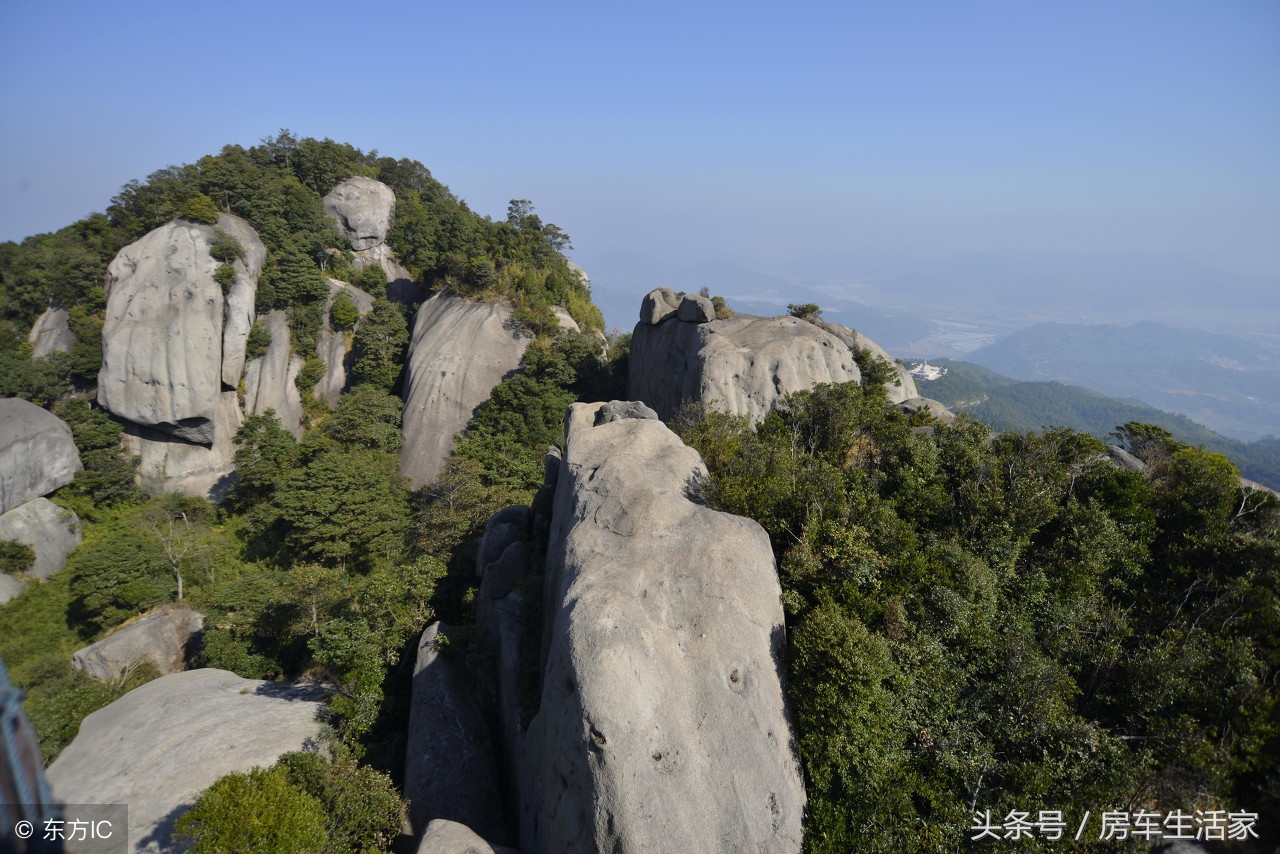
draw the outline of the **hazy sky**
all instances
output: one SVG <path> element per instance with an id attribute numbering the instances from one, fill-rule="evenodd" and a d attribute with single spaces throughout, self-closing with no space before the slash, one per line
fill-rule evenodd
<path id="1" fill-rule="evenodd" d="M 508 198 L 523 197 L 572 235 L 579 251 L 626 249 L 691 257 L 734 256 L 773 262 L 827 249 L 1169 251 L 1206 254 L 1239 269 L 1280 274 L 1280 4 L 1274 0 L 798 3 L 284 3 L 10 3 L 0 4 L 0 241 L 54 229 L 105 206 L 125 181 L 235 144 L 251 145 L 280 128 L 420 160 L 479 212 L 502 217 Z"/>

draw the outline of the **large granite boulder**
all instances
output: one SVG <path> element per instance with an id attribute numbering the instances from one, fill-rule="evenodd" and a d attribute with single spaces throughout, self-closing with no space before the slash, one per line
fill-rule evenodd
<path id="1" fill-rule="evenodd" d="M 544 587 L 543 679 L 539 711 L 529 727 L 522 784 L 522 850 L 552 852 L 799 852 L 805 799 L 781 682 L 784 631 L 780 589 L 767 534 L 754 521 L 709 509 L 688 498 L 691 485 L 707 475 L 701 459 L 660 422 L 642 417 L 595 423 L 600 404 L 574 404 L 567 419 L 566 446 L 556 489 Z"/>
<path id="2" fill-rule="evenodd" d="M 170 850 L 173 824 L 204 790 L 224 775 L 272 765 L 283 753 L 313 746 L 322 728 L 323 693 L 314 688 L 244 679 L 225 670 L 201 669 L 165 676 L 143 685 L 83 719 L 78 735 L 49 768 L 47 774 L 55 796 L 64 803 L 121 803 L 129 805 L 129 851 Z"/>
<path id="3" fill-rule="evenodd" d="M 168 434 L 126 422 L 122 443 L 127 453 L 140 459 L 138 478 L 141 486 L 153 493 L 172 492 L 220 500 L 224 497 L 233 480 L 235 445 L 233 439 L 244 419 L 236 391 L 222 391 L 218 397 L 218 404 L 213 425 L 213 441 L 211 445 L 192 444 Z"/>
<path id="4" fill-rule="evenodd" d="M 46 495 L 71 482 L 82 466 L 69 426 L 58 417 L 21 397 L 0 399 L 0 515 L 36 498 Z"/>
<path id="5" fill-rule="evenodd" d="M 518 854 L 515 849 L 492 845 L 465 825 L 444 819 L 437 819 L 430 822 L 416 849 L 416 854 Z"/>
<path id="6" fill-rule="evenodd" d="M 859 382 L 861 375 L 850 348 L 832 334 L 807 321 L 791 317 L 762 318 L 738 313 L 731 319 L 688 323 L 666 314 L 658 324 L 643 321 L 636 326 L 631 342 L 628 395 L 651 406 L 664 420 L 672 417 L 684 401 L 690 401 L 760 421 L 784 395 L 823 383 Z"/>
<path id="7" fill-rule="evenodd" d="M 68 352 L 75 344 L 76 338 L 69 325 L 69 312 L 63 308 L 51 306 L 44 311 L 33 325 L 27 340 L 32 345 L 32 358 L 42 358 L 57 352 Z"/>
<path id="8" fill-rule="evenodd" d="M 409 348 L 404 394 L 403 428 L 405 439 L 401 452 L 401 472 L 415 489 L 434 480 L 443 469 L 453 448 L 455 434 L 464 428 L 482 402 L 487 400 L 494 386 L 517 369 L 530 338 L 512 322 L 512 307 L 507 301 L 481 302 L 467 300 L 442 291 L 432 296 L 417 310 Z"/>
<path id="9" fill-rule="evenodd" d="M 337 222 L 341 234 L 348 239 L 355 250 L 367 250 L 384 242 L 391 225 L 395 204 L 394 192 L 386 185 L 372 178 L 358 176 L 344 180 L 332 189 L 323 199 L 324 210 Z"/>
<path id="10" fill-rule="evenodd" d="M 839 338 L 852 350 L 861 350 L 870 352 L 874 357 L 881 359 L 893 366 L 896 374 L 896 382 L 886 382 L 886 388 L 889 403 L 896 404 L 918 396 L 917 384 L 906 367 L 900 364 L 881 347 L 873 341 L 855 330 L 842 325 L 819 320 L 816 325 Z"/>
<path id="11" fill-rule="evenodd" d="M 0 515 L 0 540 L 16 541 L 30 546 L 35 553 L 34 563 L 28 571 L 31 576 L 44 580 L 65 567 L 69 553 L 82 542 L 82 534 L 79 520 L 74 512 L 62 508 L 43 498 L 37 498 Z"/>
<path id="12" fill-rule="evenodd" d="M 409 819 L 415 834 L 420 835 L 437 820 L 445 819 L 471 827 L 490 839 L 503 840 L 506 836 L 494 753 L 487 725 L 475 703 L 462 676 L 444 650 L 441 635 L 447 636 L 447 628 L 438 622 L 426 628 L 420 640 L 413 679 L 412 701 L 406 753 L 404 794 L 409 803 Z"/>
<path id="13" fill-rule="evenodd" d="M 261 319 L 271 336 L 271 343 L 266 354 L 249 361 L 245 368 L 245 390 L 244 405 L 246 414 L 263 414 L 268 410 L 274 410 L 282 425 L 298 438 L 302 436 L 302 399 L 295 382 L 304 364 L 303 357 L 292 352 L 290 332 L 286 312 L 274 309 Z"/>
<path id="14" fill-rule="evenodd" d="M 236 387 L 244 361 L 245 347 L 252 323 L 256 284 L 266 252 L 252 227 L 239 218 L 223 214 L 215 226 L 178 219 L 163 225 L 121 250 L 108 268 L 107 308 L 103 331 L 103 364 L 99 374 L 98 400 L 104 407 L 129 422 L 197 444 L 213 444 L 222 390 Z M 237 240 L 244 251 L 232 264 L 236 276 L 226 293 L 213 275 L 220 263 L 208 254 L 218 229 Z"/>
<path id="15" fill-rule="evenodd" d="M 926 411 L 935 420 L 942 423 L 950 423 L 955 420 L 955 415 L 942 403 L 933 399 L 916 396 L 902 401 L 896 404 L 897 408 L 906 414 L 911 415 L 921 411 Z"/>
<path id="16" fill-rule="evenodd" d="M 72 667 L 100 680 L 109 682 L 118 680 L 139 664 L 151 662 L 162 676 L 183 670 L 198 643 L 204 620 L 204 615 L 191 609 L 168 605 L 154 610 L 121 628 L 105 638 L 72 654 Z"/>

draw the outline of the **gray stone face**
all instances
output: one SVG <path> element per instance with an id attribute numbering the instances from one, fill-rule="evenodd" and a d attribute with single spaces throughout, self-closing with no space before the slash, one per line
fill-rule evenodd
<path id="1" fill-rule="evenodd" d="M 686 295 L 681 301 L 677 314 L 679 320 L 687 322 L 700 323 L 708 322 L 716 319 L 716 314 L 713 302 L 709 298 L 699 295 Z"/>
<path id="2" fill-rule="evenodd" d="M 1145 462 L 1128 451 L 1118 446 L 1112 445 L 1108 445 L 1106 450 L 1108 456 L 1115 465 L 1124 469 L 1146 473 L 1148 467 Z"/>
<path id="3" fill-rule="evenodd" d="M 0 539 L 24 543 L 34 550 L 36 558 L 28 573 L 36 578 L 45 579 L 64 568 L 69 554 L 82 542 L 80 522 L 74 512 L 61 508 L 44 498 L 36 498 L 0 516 Z"/>
<path id="4" fill-rule="evenodd" d="M 234 468 L 234 456 L 236 449 L 233 439 L 243 420 L 236 391 L 225 391 L 220 394 L 214 429 L 214 440 L 211 446 L 192 444 L 138 425 L 126 424 L 122 444 L 129 455 L 140 457 L 139 480 L 142 486 L 153 493 L 172 492 L 220 500 L 229 488 Z"/>
<path id="5" fill-rule="evenodd" d="M 658 420 L 657 413 L 640 401 L 612 401 L 604 404 L 596 413 L 596 421 L 597 425 L 625 419 L 643 419 Z"/>
<path id="6" fill-rule="evenodd" d="M 342 393 L 346 388 L 352 360 L 353 331 L 334 330 L 330 321 L 332 305 L 338 294 L 345 292 L 363 317 L 372 309 L 374 298 L 369 294 L 349 284 L 328 278 L 329 292 L 325 307 L 323 324 L 317 348 L 320 356 L 326 363 L 326 372 L 314 389 L 315 398 L 327 401 L 331 406 L 336 406 Z"/>
<path id="7" fill-rule="evenodd" d="M 442 292 L 431 297 L 416 313 L 409 349 L 403 419 L 405 441 L 401 451 L 401 471 L 415 489 L 434 480 L 444 467 L 453 448 L 455 434 L 462 430 L 499 381 L 516 370 L 530 339 L 512 326 L 510 305 L 505 300 L 487 303 L 470 301 Z"/>
<path id="8" fill-rule="evenodd" d="M 342 234 L 350 240 L 353 250 L 366 250 L 383 243 L 389 230 L 394 212 L 395 202 L 394 192 L 386 185 L 371 178 L 359 176 L 346 179 L 333 188 L 323 199 L 324 209 L 337 223 Z"/>
<path id="9" fill-rule="evenodd" d="M 57 352 L 67 352 L 74 346 L 76 339 L 69 326 L 69 314 L 66 309 L 50 306 L 37 320 L 29 333 L 28 340 L 32 347 L 32 358 L 42 358 Z"/>
<path id="10" fill-rule="evenodd" d="M 71 482 L 82 466 L 69 426 L 58 417 L 28 401 L 18 398 L 0 399 L 0 515 L 36 498 L 46 495 Z"/>
<path id="11" fill-rule="evenodd" d="M 656 325 L 679 311 L 680 300 L 671 289 L 663 287 L 652 291 L 643 298 L 640 316 L 641 324 Z"/>
<path id="12" fill-rule="evenodd" d="M 632 338 L 629 374 L 629 397 L 650 405 L 662 419 L 670 419 L 684 401 L 692 401 L 736 415 L 744 415 L 758 422 L 784 395 L 823 383 L 859 381 L 861 374 L 848 347 L 839 338 L 813 324 L 793 317 L 762 318 L 739 314 L 732 318 L 704 323 L 668 322 L 655 326 L 643 322 L 637 325 Z"/>
<path id="13" fill-rule="evenodd" d="M 513 849 L 501 846 L 493 846 L 465 825 L 443 819 L 437 819 L 430 822 L 416 850 L 416 854 L 519 854 Z"/>
<path id="14" fill-rule="evenodd" d="M 926 411 L 936 420 L 943 423 L 949 423 L 955 419 L 955 415 L 941 402 L 932 399 L 916 396 L 896 404 L 899 409 L 908 414 L 912 414 L 921 411 Z"/>
<path id="15" fill-rule="evenodd" d="M 245 343 L 253 318 L 253 300 L 265 250 L 248 223 L 224 214 L 217 226 L 238 239 L 246 256 L 233 262 L 237 277 L 225 297 L 213 274 L 219 263 L 208 254 L 215 227 L 176 219 L 121 250 L 110 266 L 106 315 L 103 332 L 103 365 L 99 374 L 98 402 L 124 420 L 198 444 L 212 445 L 223 386 L 236 387 L 243 364 Z"/>
<path id="16" fill-rule="evenodd" d="M 497 775 L 497 766 L 487 726 L 462 678 L 437 642 L 441 634 L 447 634 L 447 627 L 437 622 L 428 627 L 420 639 L 414 676 L 405 770 L 405 797 L 410 801 L 409 816 L 414 832 L 421 835 L 435 820 L 446 819 L 474 828 L 493 840 L 506 839 Z"/>
<path id="17" fill-rule="evenodd" d="M 244 367 L 247 339 L 255 318 L 255 305 L 257 284 L 266 256 L 266 250 L 257 233 L 246 221 L 232 215 L 222 214 L 217 227 L 236 240 L 244 250 L 244 256 L 232 263 L 236 276 L 227 292 L 224 317 L 221 379 L 224 389 L 236 389 Z"/>
<path id="18" fill-rule="evenodd" d="M 6 604 L 13 599 L 20 595 L 25 589 L 25 585 L 19 580 L 7 574 L 0 573 L 0 605 Z"/>
<path id="19" fill-rule="evenodd" d="M 281 310 L 273 310 L 261 319 L 271 333 L 271 343 L 267 353 L 248 362 L 245 369 L 245 394 L 244 403 L 246 414 L 263 414 L 268 410 L 274 410 L 282 425 L 301 439 L 302 400 L 295 381 L 305 361 L 300 355 L 291 354 L 291 338 L 286 313 Z"/>
<path id="20" fill-rule="evenodd" d="M 780 681 L 784 633 L 780 589 L 767 535 L 755 522 L 702 507 L 685 496 L 690 484 L 707 473 L 699 457 L 657 420 L 627 419 L 594 426 L 599 404 L 573 404 L 568 418 L 565 453 L 556 492 L 544 587 L 544 665 L 540 708 L 528 730 L 521 787 L 522 849 L 551 852 L 799 852 L 805 797 Z"/>
<path id="21" fill-rule="evenodd" d="M 202 791 L 227 774 L 273 765 L 281 754 L 311 745 L 322 729 L 323 694 L 315 689 L 245 679 L 223 670 L 201 669 L 165 676 L 148 683 L 85 718 L 75 739 L 46 772 L 55 797 L 65 803 L 128 803 L 130 852 L 143 852 L 151 845 L 168 851 L 174 821 L 191 806 Z"/>
<path id="22" fill-rule="evenodd" d="M 914 379 L 906 368 L 898 363 L 881 347 L 870 339 L 854 330 L 839 324 L 825 322 L 820 320 L 817 325 L 839 338 L 852 350 L 865 350 L 877 357 L 886 361 L 894 367 L 898 381 L 885 383 L 889 403 L 896 404 L 919 395 Z"/>
<path id="23" fill-rule="evenodd" d="M 72 667 L 102 681 L 117 681 L 129 670 L 145 662 L 153 664 L 162 676 L 183 670 L 204 623 L 204 615 L 191 609 L 164 606 L 147 614 L 103 639 L 72 654 Z"/>

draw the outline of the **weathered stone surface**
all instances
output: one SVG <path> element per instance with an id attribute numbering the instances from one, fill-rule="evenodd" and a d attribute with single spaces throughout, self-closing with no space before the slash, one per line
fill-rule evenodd
<path id="1" fill-rule="evenodd" d="M 420 640 L 414 676 L 405 770 L 405 797 L 410 801 L 409 814 L 414 832 L 420 834 L 437 819 L 446 819 L 475 828 L 489 838 L 502 841 L 506 837 L 495 759 L 488 728 L 459 672 L 437 642 L 441 634 L 447 635 L 447 627 L 438 622 L 426 628 Z"/>
<path id="2" fill-rule="evenodd" d="M 29 501 L 48 494 L 72 481 L 82 466 L 69 426 L 58 417 L 28 401 L 18 398 L 0 399 L 0 515 Z"/>
<path id="3" fill-rule="evenodd" d="M 567 310 L 560 306 L 552 306 L 552 312 L 556 317 L 559 328 L 563 330 L 578 332 L 582 331 L 580 327 Z"/>
<path id="4" fill-rule="evenodd" d="M 244 405 L 246 414 L 262 414 L 269 410 L 274 410 L 282 425 L 301 439 L 302 400 L 295 381 L 304 364 L 304 359 L 299 355 L 291 354 L 291 337 L 286 314 L 281 310 L 274 310 L 265 315 L 262 321 L 271 334 L 271 342 L 267 354 L 249 361 L 245 369 L 245 392 Z"/>
<path id="5" fill-rule="evenodd" d="M 199 444 L 212 445 L 223 384 L 235 389 L 243 364 L 244 346 L 252 321 L 253 300 L 265 250 L 248 223 L 224 214 L 216 226 L 239 240 L 246 254 L 232 264 L 237 276 L 226 297 L 213 275 L 218 263 L 208 254 L 215 227 L 178 219 L 160 227 L 120 251 L 110 266 L 106 315 L 103 332 L 103 365 L 99 374 L 98 400 L 102 405 L 125 420 Z"/>
<path id="6" fill-rule="evenodd" d="M 652 325 L 656 325 L 679 311 L 680 300 L 671 289 L 663 287 L 652 291 L 643 298 L 640 316 L 641 323 Z"/>
<path id="7" fill-rule="evenodd" d="M 39 317 L 29 333 L 28 340 L 32 347 L 32 358 L 42 358 L 57 352 L 67 352 L 74 346 L 76 339 L 69 326 L 69 314 L 66 309 L 50 306 Z"/>
<path id="8" fill-rule="evenodd" d="M 683 401 L 693 401 L 754 420 L 762 419 L 783 395 L 820 384 L 859 381 L 861 374 L 848 347 L 832 334 L 808 322 L 792 317 L 763 318 L 739 314 L 730 319 L 701 323 L 667 322 L 655 327 L 643 322 L 637 325 L 632 338 L 629 374 L 629 398 L 645 402 L 664 419 L 671 419 Z"/>
<path id="9" fill-rule="evenodd" d="M 627 419 L 642 419 L 659 420 L 656 412 L 640 401 L 610 401 L 601 406 L 596 415 L 596 425 Z"/>
<path id="10" fill-rule="evenodd" d="M 172 492 L 221 500 L 232 482 L 236 447 L 232 439 L 243 421 L 235 390 L 221 392 L 214 428 L 214 442 L 210 446 L 191 444 L 162 433 L 132 424 L 126 424 L 122 444 L 130 455 L 140 457 L 139 483 L 153 493 Z"/>
<path id="11" fill-rule="evenodd" d="M 921 411 L 926 411 L 936 420 L 943 423 L 949 423 L 955 420 L 955 415 L 941 402 L 928 398 L 916 396 L 895 404 L 902 411 L 909 414 Z"/>
<path id="12" fill-rule="evenodd" d="M 36 498 L 0 516 L 0 539 L 24 543 L 34 550 L 36 558 L 28 574 L 40 579 L 46 579 L 66 566 L 67 555 L 82 542 L 82 534 L 79 520 L 74 512 L 62 508 L 43 498 Z"/>
<path id="13" fill-rule="evenodd" d="M 416 850 L 416 854 L 519 854 L 515 849 L 491 845 L 465 825 L 443 819 L 437 819 L 430 822 Z"/>
<path id="14" fill-rule="evenodd" d="M 1146 463 L 1142 460 L 1123 448 L 1113 445 L 1108 445 L 1106 451 L 1108 456 L 1114 464 L 1120 468 L 1145 473 L 1148 467 Z"/>
<path id="15" fill-rule="evenodd" d="M 75 739 L 49 768 L 47 776 L 56 797 L 66 803 L 128 803 L 130 851 L 169 850 L 173 824 L 202 791 L 224 775 L 272 765 L 281 754 L 311 745 L 321 730 L 322 693 L 314 688 L 244 679 L 224 670 L 202 669 L 168 675 L 147 683 L 85 718 Z"/>
<path id="16" fill-rule="evenodd" d="M 415 489 L 437 478 L 452 451 L 455 434 L 463 429 L 478 406 L 488 398 L 494 386 L 517 368 L 530 339 L 511 322 L 512 307 L 504 300 L 492 302 L 473 302 L 442 292 L 431 297 L 416 313 L 409 350 L 403 419 L 405 442 L 401 452 L 401 471 Z"/>
<path id="17" fill-rule="evenodd" d="M 175 673 L 184 669 L 204 624 L 204 616 L 195 610 L 170 605 L 155 609 L 98 641 L 73 653 L 71 667 L 103 681 L 119 680 L 128 670 L 144 662 L 152 663 L 161 675 Z"/>
<path id="18" fill-rule="evenodd" d="M 900 364 L 881 347 L 867 337 L 848 327 L 819 320 L 817 325 L 841 339 L 852 350 L 865 350 L 877 357 L 886 361 L 894 367 L 897 377 L 897 382 L 889 382 L 885 384 L 889 403 L 896 404 L 918 396 L 918 390 L 914 379 L 906 368 Z"/>
<path id="19" fill-rule="evenodd" d="M 575 275 L 584 286 L 590 287 L 590 278 L 586 271 L 579 265 L 572 261 L 567 261 L 567 265 L 571 273 Z"/>
<path id="20" fill-rule="evenodd" d="M 686 498 L 689 483 L 707 474 L 699 456 L 657 420 L 629 419 L 594 426 L 599 404 L 574 404 L 568 417 L 565 453 L 556 494 L 544 589 L 544 667 L 540 709 L 529 727 L 521 792 L 522 849 L 532 851 L 650 852 L 799 851 L 805 797 L 779 677 L 784 633 L 780 589 L 767 535 L 754 521 L 711 510 Z"/>
<path id="21" fill-rule="evenodd" d="M 236 389 L 244 367 L 248 335 L 254 322 L 257 283 L 266 257 L 266 249 L 255 229 L 246 221 L 234 216 L 222 214 L 217 227 L 237 241 L 245 254 L 231 265 L 237 274 L 227 292 L 224 317 L 221 379 L 224 389 Z"/>
<path id="22" fill-rule="evenodd" d="M 0 573 L 0 605 L 6 604 L 13 599 L 20 595 L 25 589 L 23 582 L 7 574 Z"/>
<path id="23" fill-rule="evenodd" d="M 372 309 L 374 298 L 368 293 L 349 284 L 332 279 L 327 279 L 329 290 L 324 312 L 324 320 L 317 348 L 319 355 L 326 363 L 326 372 L 314 389 L 315 398 L 327 401 L 331 406 L 336 406 L 342 393 L 346 389 L 352 361 L 353 332 L 349 330 L 334 330 L 330 321 L 330 316 L 333 303 L 339 293 L 346 293 L 362 317 Z"/>
<path id="24" fill-rule="evenodd" d="M 396 259 L 390 247 L 384 243 L 365 250 L 354 252 L 353 266 L 358 269 L 373 265 L 381 266 L 387 278 L 387 296 L 391 301 L 406 304 L 418 303 L 425 297 L 425 290 L 414 281 L 411 272 Z"/>
<path id="25" fill-rule="evenodd" d="M 323 199 L 324 210 L 337 221 L 341 234 L 350 240 L 353 250 L 366 250 L 383 243 L 390 228 L 395 206 L 394 192 L 386 185 L 372 178 L 358 176 L 344 180 L 332 189 Z"/>
<path id="26" fill-rule="evenodd" d="M 709 298 L 696 294 L 683 296 L 677 314 L 679 320 L 686 322 L 701 323 L 716 320 L 715 306 Z"/>

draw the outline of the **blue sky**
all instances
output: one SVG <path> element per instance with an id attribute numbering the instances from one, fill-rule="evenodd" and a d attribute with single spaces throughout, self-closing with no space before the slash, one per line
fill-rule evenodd
<path id="1" fill-rule="evenodd" d="M 420 160 L 479 212 L 502 217 L 508 198 L 525 197 L 573 236 L 578 251 L 626 250 L 684 258 L 735 257 L 777 266 L 810 253 L 844 249 L 887 249 L 926 253 L 1026 250 L 1184 252 L 1244 271 L 1280 274 L 1280 3 L 1269 0 L 1056 2 L 686 3 L 66 3 L 0 5 L 0 116 L 0 241 L 54 229 L 105 206 L 122 184 L 171 163 L 190 162 L 229 143 L 250 145 L 281 128 Z"/>

